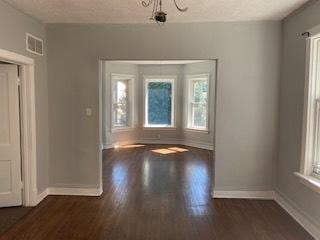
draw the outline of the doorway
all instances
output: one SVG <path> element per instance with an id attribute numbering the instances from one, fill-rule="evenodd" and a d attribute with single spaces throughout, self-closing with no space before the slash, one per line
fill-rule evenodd
<path id="1" fill-rule="evenodd" d="M 7 100 L 13 105 L 8 109 L 18 109 L 17 111 L 8 111 L 10 119 L 14 119 L 15 123 L 10 125 L 10 131 L 4 126 L 0 127 L 1 134 L 0 143 L 1 148 L 5 149 L 5 145 L 8 145 L 7 153 L 0 157 L 0 160 L 4 159 L 6 161 L 1 161 L 0 180 L 1 178 L 0 191 L 0 198 L 4 197 L 0 202 L 4 206 L 9 204 L 12 205 L 35 206 L 39 201 L 37 185 L 37 160 L 36 149 L 37 145 L 36 136 L 36 120 L 35 97 L 35 93 L 34 60 L 28 57 L 5 50 L 0 49 L 0 62 L 5 62 L 11 64 L 15 70 L 14 73 L 7 72 L 10 78 L 3 77 L 1 88 L 6 83 L 8 87 L 8 94 L 7 99 L 11 98 L 15 100 Z M 19 115 L 19 108 L 18 89 L 12 90 L 14 85 L 8 81 L 11 77 L 11 74 L 16 74 L 17 66 L 19 66 L 20 94 L 20 117 Z M 8 149 L 11 142 L 14 143 L 11 150 Z M 18 180 L 23 176 L 23 182 Z M 12 162 L 11 159 L 15 159 L 16 162 Z M 15 87 L 18 82 L 15 82 Z M 22 194 L 20 189 L 23 189 Z M 6 118 L 4 114 L 2 117 Z"/>
<path id="2" fill-rule="evenodd" d="M 13 64 L 5 63 L 0 63 L 0 207 L 5 207 L 18 206 L 22 205 L 22 186 L 21 163 L 21 149 L 20 126 L 20 106 L 19 85 L 18 66 Z"/>
<path id="3" fill-rule="evenodd" d="M 127 150 L 130 146 L 153 144 L 160 145 L 166 144 L 177 145 L 184 147 L 193 147 L 206 150 L 214 150 L 215 136 L 215 116 L 217 65 L 217 60 L 205 60 L 147 60 L 143 61 L 139 60 L 132 61 L 128 60 L 100 60 L 100 149 L 121 149 L 125 146 Z M 103 166 L 101 157 L 100 168 L 100 179 L 103 179 Z M 165 149 L 164 152 L 170 152 L 174 156 L 175 151 Z"/>

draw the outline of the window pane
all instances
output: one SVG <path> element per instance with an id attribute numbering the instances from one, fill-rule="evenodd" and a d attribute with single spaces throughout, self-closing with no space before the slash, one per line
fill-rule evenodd
<path id="1" fill-rule="evenodd" d="M 195 104 L 193 110 L 193 127 L 201 128 L 205 128 L 207 127 L 206 124 L 207 112 L 206 105 L 200 104 Z"/>
<path id="2" fill-rule="evenodd" d="M 316 107 L 317 110 L 316 115 L 316 130 L 315 147 L 315 152 L 314 159 L 313 170 L 314 174 L 319 175 L 320 177 L 320 100 L 317 100 Z"/>
<path id="3" fill-rule="evenodd" d="M 126 103 L 127 101 L 127 82 L 125 81 L 117 81 L 117 98 L 116 102 L 119 103 Z"/>
<path id="4" fill-rule="evenodd" d="M 316 123 L 315 130 L 316 128 L 315 148 L 315 153 L 313 167 L 313 172 L 315 176 L 320 178 L 320 99 L 317 99 L 316 102 Z M 320 42 L 317 42 L 317 54 L 315 62 L 316 64 L 315 68 L 316 70 L 316 75 L 315 73 L 316 80 L 316 84 L 319 84 L 320 82 Z M 317 95 L 320 96 L 320 94 L 318 91 Z"/>
<path id="5" fill-rule="evenodd" d="M 207 105 L 208 89 L 208 85 L 207 81 L 203 80 L 196 80 L 194 81 L 193 82 L 193 98 L 194 104 L 193 102 L 192 117 L 192 127 L 199 128 L 206 128 L 207 126 Z"/>
<path id="6" fill-rule="evenodd" d="M 128 106 L 127 108 L 128 102 L 128 81 L 118 81 L 116 82 L 115 97 L 114 95 L 115 101 L 114 108 L 115 112 L 114 117 L 114 125 L 117 126 L 127 126 L 128 124 Z"/>
<path id="7" fill-rule="evenodd" d="M 207 100 L 208 86 L 207 81 L 194 81 L 193 84 L 193 88 L 194 102 L 197 103 L 206 104 Z"/>
<path id="8" fill-rule="evenodd" d="M 148 125 L 172 125 L 171 113 L 172 111 L 172 83 L 166 82 L 149 82 L 147 88 L 148 86 L 148 112 L 147 110 L 148 116 Z"/>
<path id="9" fill-rule="evenodd" d="M 115 121 L 114 119 L 115 126 L 126 126 L 127 124 L 127 105 L 125 104 L 116 104 L 115 111 Z"/>

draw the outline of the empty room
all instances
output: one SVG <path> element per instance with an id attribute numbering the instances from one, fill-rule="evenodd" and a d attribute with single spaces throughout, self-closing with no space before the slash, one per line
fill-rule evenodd
<path id="1" fill-rule="evenodd" d="M 234 240 L 320 240 L 320 0 L 282 0 L 276 1 L 254 0 L 121 0 L 0 0 L 0 240 L 163 240 Z"/>

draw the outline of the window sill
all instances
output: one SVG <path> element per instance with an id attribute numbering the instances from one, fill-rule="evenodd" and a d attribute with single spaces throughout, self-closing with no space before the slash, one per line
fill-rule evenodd
<path id="1" fill-rule="evenodd" d="M 319 193 L 320 193 L 320 179 L 318 179 L 314 177 L 301 174 L 301 173 L 296 172 L 293 174 L 299 178 L 301 183 L 315 191 Z"/>
<path id="2" fill-rule="evenodd" d="M 204 129 L 190 128 L 184 128 L 185 131 L 192 132 L 206 133 L 209 134 L 209 130 L 208 129 Z"/>
<path id="3" fill-rule="evenodd" d="M 112 128 L 111 131 L 113 133 L 122 132 L 133 131 L 136 129 L 132 127 L 122 127 L 120 128 Z"/>
<path id="4" fill-rule="evenodd" d="M 154 131 L 159 130 L 177 130 L 177 128 L 173 126 L 172 127 L 168 126 L 163 127 L 155 126 L 156 127 L 150 126 L 145 126 L 144 125 L 143 130 L 153 131 L 154 129 Z"/>

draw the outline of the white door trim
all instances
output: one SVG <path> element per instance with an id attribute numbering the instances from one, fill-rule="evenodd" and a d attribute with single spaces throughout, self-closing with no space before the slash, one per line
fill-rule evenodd
<path id="1" fill-rule="evenodd" d="M 0 60 L 21 66 L 21 72 L 20 76 L 21 84 L 21 97 L 22 101 L 21 108 L 21 124 L 22 122 L 21 137 L 22 141 L 21 145 L 22 153 L 21 152 L 22 160 L 23 188 L 23 193 L 22 197 L 24 206 L 33 206 L 37 204 L 37 197 L 38 193 L 37 186 L 37 176 L 36 137 L 36 126 L 35 93 L 34 61 L 33 59 L 16 53 L 1 49 L 0 50 Z"/>

